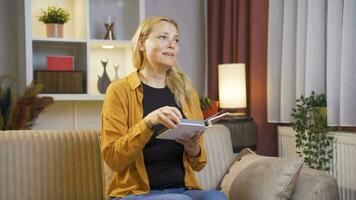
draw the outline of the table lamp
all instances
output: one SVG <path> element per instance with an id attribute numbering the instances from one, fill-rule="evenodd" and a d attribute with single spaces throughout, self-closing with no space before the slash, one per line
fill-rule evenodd
<path id="1" fill-rule="evenodd" d="M 230 112 L 230 117 L 242 117 L 246 116 L 246 112 L 236 112 L 239 110 L 246 109 L 247 105 L 246 94 L 246 78 L 245 63 L 232 63 L 230 64 L 219 64 L 218 67 L 219 94 L 219 100 L 220 108 Z"/>

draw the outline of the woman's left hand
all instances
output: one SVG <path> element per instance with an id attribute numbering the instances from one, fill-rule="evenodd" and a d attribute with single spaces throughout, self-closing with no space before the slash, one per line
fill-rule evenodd
<path id="1" fill-rule="evenodd" d="M 185 151 L 187 151 L 188 155 L 191 157 L 196 157 L 200 154 L 201 148 L 200 150 L 199 140 L 202 134 L 202 132 L 197 132 L 194 136 L 190 138 L 188 135 L 184 134 L 182 139 L 176 139 L 176 141 L 184 146 Z"/>

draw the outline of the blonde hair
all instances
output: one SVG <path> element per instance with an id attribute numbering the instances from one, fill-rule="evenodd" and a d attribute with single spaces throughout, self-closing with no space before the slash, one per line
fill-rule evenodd
<path id="1" fill-rule="evenodd" d="M 177 62 L 167 71 L 166 78 L 165 82 L 167 86 L 173 94 L 176 102 L 181 107 L 186 100 L 189 106 L 193 104 L 193 97 L 191 93 L 193 88 L 191 82 L 189 78 L 181 69 Z M 145 57 L 144 52 L 139 50 L 139 45 L 140 39 L 149 37 L 148 36 L 151 32 L 154 25 L 162 21 L 168 22 L 175 26 L 178 32 L 178 24 L 173 20 L 163 16 L 154 16 L 144 20 L 140 25 L 137 30 L 132 40 L 132 51 L 133 55 L 132 60 L 133 66 L 139 70 L 143 68 Z"/>

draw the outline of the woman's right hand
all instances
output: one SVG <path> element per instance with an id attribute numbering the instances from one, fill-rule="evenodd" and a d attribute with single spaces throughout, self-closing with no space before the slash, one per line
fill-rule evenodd
<path id="1" fill-rule="evenodd" d="M 153 111 L 147 115 L 144 119 L 145 122 L 148 128 L 152 129 L 152 127 L 156 125 L 161 124 L 167 127 L 168 128 L 174 128 L 178 127 L 175 125 L 179 123 L 182 116 L 179 110 L 175 107 L 168 106 L 164 106 Z"/>

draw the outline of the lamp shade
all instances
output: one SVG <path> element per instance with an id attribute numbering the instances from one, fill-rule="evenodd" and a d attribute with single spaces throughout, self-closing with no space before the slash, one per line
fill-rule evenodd
<path id="1" fill-rule="evenodd" d="M 227 109 L 246 108 L 246 81 L 245 64 L 241 63 L 234 63 L 230 64 L 220 64 L 218 67 L 219 94 L 220 108 Z"/>

